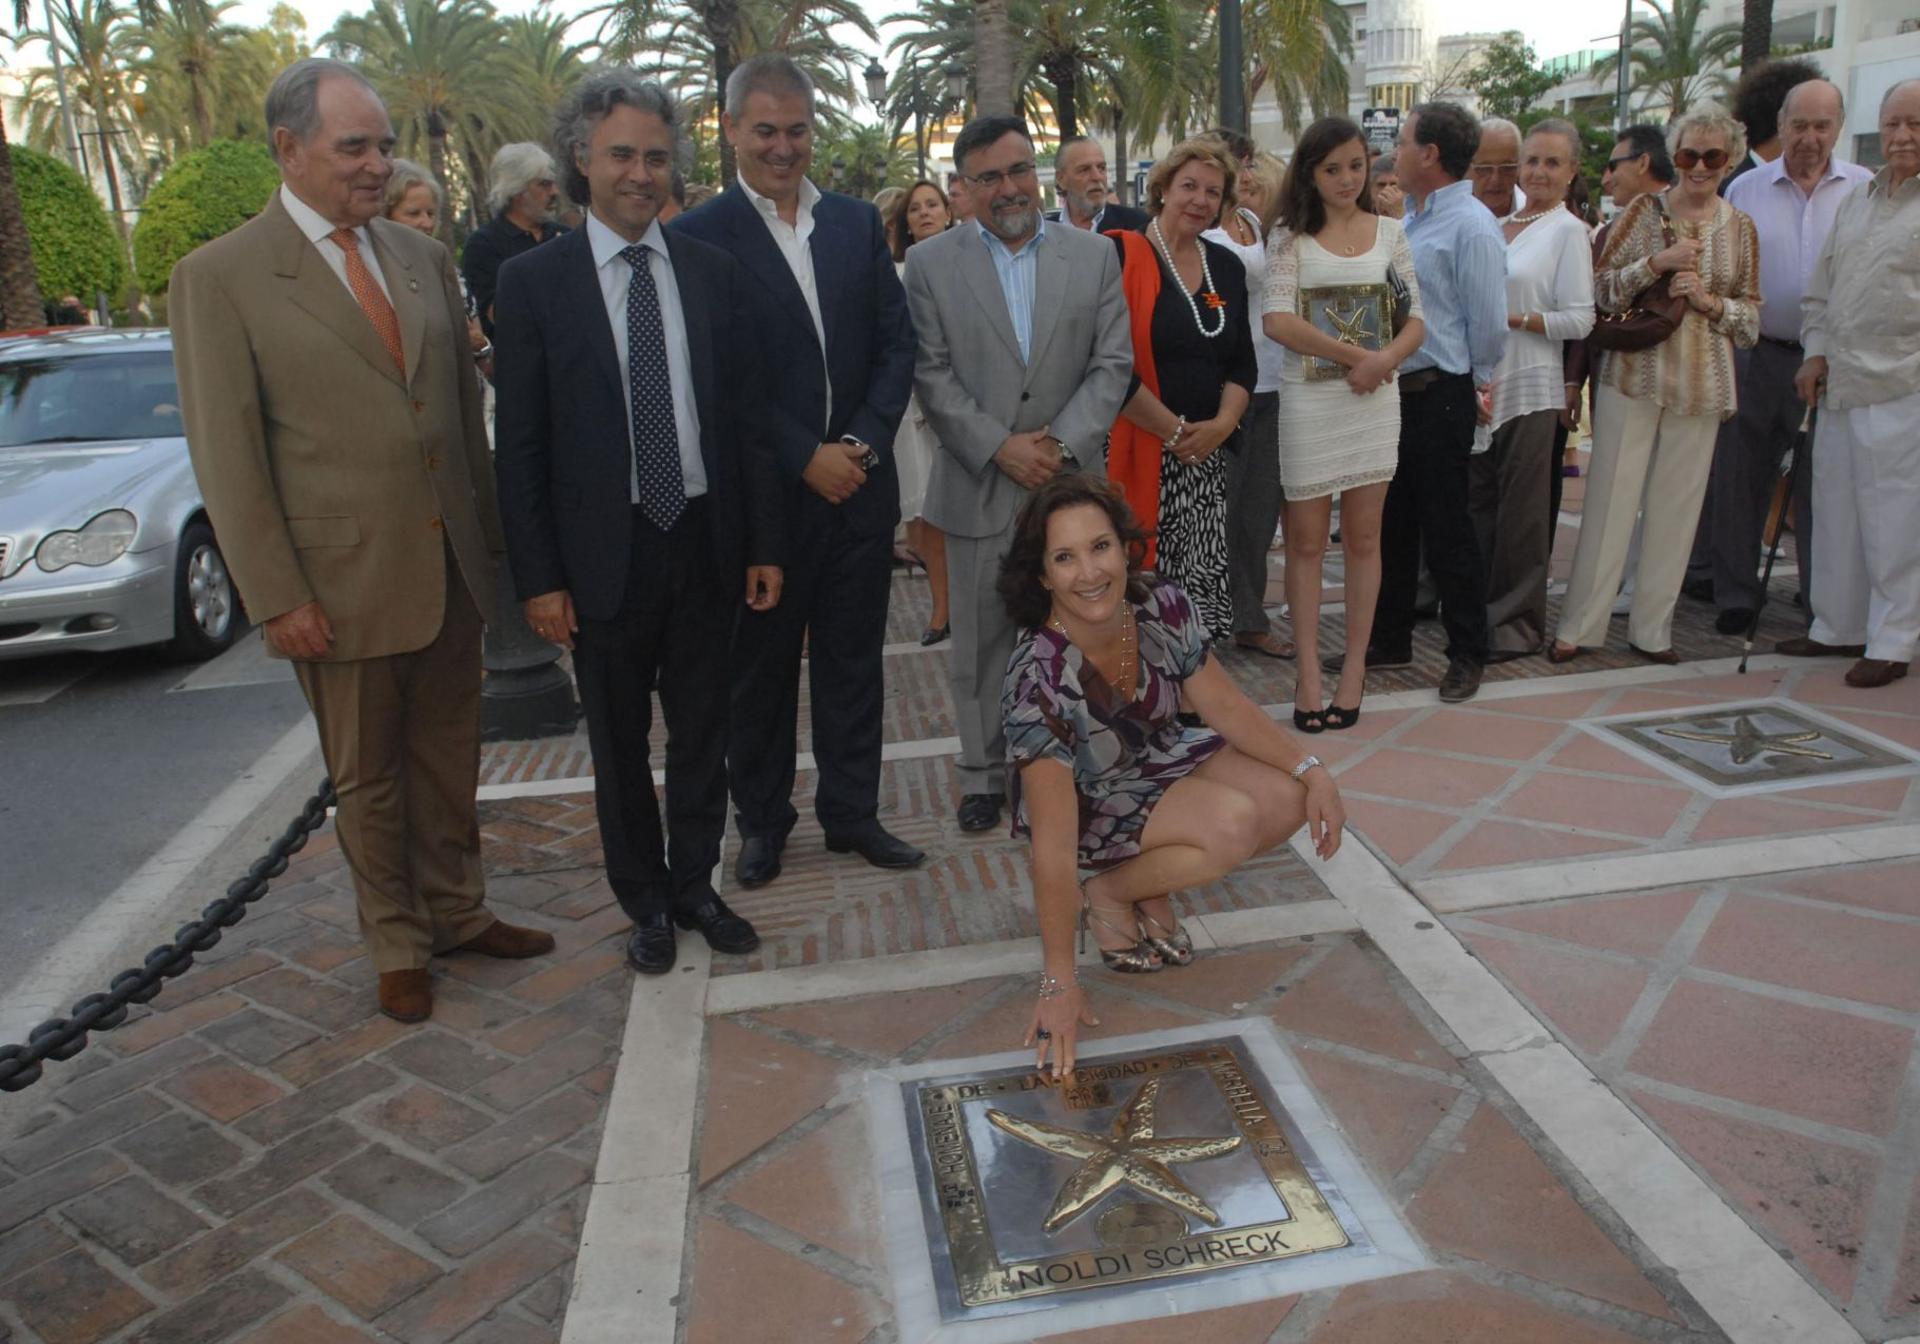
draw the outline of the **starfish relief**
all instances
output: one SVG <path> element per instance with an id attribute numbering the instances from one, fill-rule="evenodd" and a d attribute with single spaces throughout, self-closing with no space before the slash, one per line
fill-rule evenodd
<path id="1" fill-rule="evenodd" d="M 1082 1163 L 1061 1188 L 1043 1223 L 1046 1232 L 1056 1231 L 1120 1185 L 1128 1185 L 1218 1227 L 1221 1216 L 1170 1170 L 1170 1164 L 1198 1161 L 1230 1154 L 1244 1143 L 1242 1135 L 1219 1138 L 1155 1138 L 1155 1108 L 1161 1080 L 1155 1078 L 1143 1084 L 1121 1110 L 1108 1135 L 1085 1133 L 989 1110 L 986 1118 L 998 1129 L 1026 1143 Z"/>
<path id="2" fill-rule="evenodd" d="M 1831 754 L 1801 744 L 1819 740 L 1825 735 L 1817 730 L 1772 734 L 1762 733 L 1747 714 L 1734 715 L 1733 730 L 1727 733 L 1705 732 L 1675 728 L 1663 728 L 1655 730 L 1662 736 L 1722 746 L 1728 748 L 1733 765 L 1746 765 L 1763 754 L 1770 753 L 1827 761 L 1835 759 Z"/>
<path id="3" fill-rule="evenodd" d="M 1348 344 L 1365 345 L 1365 339 L 1371 332 L 1366 320 L 1370 311 L 1364 306 L 1357 305 L 1350 313 L 1344 314 L 1330 304 L 1326 311 L 1329 319 L 1335 326 L 1338 340 Z"/>

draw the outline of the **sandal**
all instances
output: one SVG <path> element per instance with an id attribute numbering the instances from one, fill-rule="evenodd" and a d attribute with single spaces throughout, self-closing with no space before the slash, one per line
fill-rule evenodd
<path id="1" fill-rule="evenodd" d="M 1160 957 L 1164 965 L 1183 967 L 1191 964 L 1195 955 L 1190 934 L 1177 921 L 1174 929 L 1169 933 L 1155 918 L 1136 908 L 1136 919 L 1148 929 L 1144 940 Z"/>
<path id="2" fill-rule="evenodd" d="M 1255 634 L 1236 634 L 1232 641 L 1235 648 L 1256 653 L 1279 660 L 1293 660 L 1297 653 L 1296 646 L 1290 641 L 1283 640 L 1268 631 Z"/>
<path id="3" fill-rule="evenodd" d="M 1325 729 L 1337 731 L 1347 729 L 1356 725 L 1360 718 L 1361 708 L 1357 706 L 1351 708 L 1341 707 L 1336 704 L 1328 707 L 1324 712 Z"/>
<path id="4" fill-rule="evenodd" d="M 1118 973 L 1151 973 L 1164 969 L 1164 963 L 1148 940 L 1139 936 L 1137 912 L 1131 912 L 1121 907 L 1100 907 L 1116 913 L 1132 913 L 1135 919 L 1134 942 L 1125 948 L 1112 950 L 1096 946 L 1102 961 L 1108 970 Z M 1129 937 L 1128 932 L 1096 913 L 1090 897 L 1084 893 L 1080 922 L 1080 950 L 1084 952 L 1086 935 L 1092 922 L 1109 932 L 1120 937 Z"/>
<path id="5" fill-rule="evenodd" d="M 1298 731 L 1309 734 L 1317 734 L 1325 731 L 1328 726 L 1327 710 L 1306 711 L 1296 708 L 1293 712 L 1293 722 Z"/>

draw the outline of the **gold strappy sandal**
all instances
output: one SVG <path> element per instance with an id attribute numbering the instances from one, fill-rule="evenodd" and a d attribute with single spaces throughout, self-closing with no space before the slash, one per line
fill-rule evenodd
<path id="1" fill-rule="evenodd" d="M 1190 965 L 1195 957 L 1191 936 L 1178 922 L 1170 933 L 1156 919 L 1136 906 L 1136 918 L 1147 929 L 1143 941 L 1159 955 L 1164 964 L 1179 967 Z"/>
<path id="2" fill-rule="evenodd" d="M 1117 950 L 1096 947 L 1106 968 L 1117 973 L 1152 973 L 1164 969 L 1164 963 L 1157 952 L 1145 938 L 1139 938 L 1137 926 L 1131 935 L 1137 939 L 1130 947 Z M 1095 911 L 1090 897 L 1084 894 L 1080 922 L 1080 949 L 1083 953 L 1090 923 L 1096 922 L 1109 933 L 1122 937 L 1130 936 L 1128 931 L 1113 924 Z M 1102 907 L 1121 914 L 1123 907 Z"/>

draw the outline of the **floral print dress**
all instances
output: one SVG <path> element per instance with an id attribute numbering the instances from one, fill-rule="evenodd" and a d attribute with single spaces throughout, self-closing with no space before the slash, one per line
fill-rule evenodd
<path id="1" fill-rule="evenodd" d="M 1001 706 L 1007 741 L 1013 836 L 1020 838 L 1030 834 L 1018 767 L 1041 758 L 1059 760 L 1073 771 L 1079 806 L 1079 860 L 1084 868 L 1104 868 L 1138 855 L 1140 833 L 1162 793 L 1220 750 L 1225 741 L 1212 729 L 1184 727 L 1178 719 L 1183 682 L 1205 663 L 1209 638 L 1187 594 L 1176 584 L 1148 576 L 1149 595 L 1134 607 L 1139 666 L 1136 698 L 1126 702 L 1064 635 L 1043 626 L 1014 649 L 1004 686 Z"/>

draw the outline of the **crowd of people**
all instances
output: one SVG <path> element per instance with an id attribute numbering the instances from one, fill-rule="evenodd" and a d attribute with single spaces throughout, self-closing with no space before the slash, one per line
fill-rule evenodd
<path id="1" fill-rule="evenodd" d="M 863 202 L 813 184 L 814 88 L 800 66 L 775 54 L 742 61 L 726 84 L 721 120 L 739 180 L 708 200 L 680 176 L 685 114 L 659 86 L 626 69 L 596 70 L 557 109 L 554 145 L 508 145 L 492 164 L 491 221 L 467 240 L 461 272 L 430 238 L 445 202 L 430 175 L 392 156 L 393 130 L 375 92 L 351 65 L 304 60 L 279 76 L 266 112 L 285 185 L 263 215 L 182 262 L 172 288 L 188 440 L 237 582 L 272 651 L 293 659 L 320 727 L 384 1010 L 412 1021 L 431 1011 L 428 958 L 443 948 L 537 956 L 552 941 L 485 912 L 474 810 L 480 636 L 502 551 L 533 632 L 571 650 L 591 745 L 608 883 L 634 925 L 628 960 L 646 974 L 674 966 L 677 927 L 737 955 L 759 938 L 712 886 L 731 798 L 741 887 L 777 881 L 794 824 L 801 671 L 808 677 L 816 813 L 828 848 L 895 870 L 926 856 L 880 823 L 882 658 L 894 565 L 924 567 L 933 600 L 922 644 L 948 644 L 962 830 L 1029 837 L 1045 966 L 1032 1026 L 1041 1057 L 1068 1069 L 1086 1008 L 1072 969 L 1075 922 L 1114 970 L 1145 974 L 1188 963 L 1193 948 L 1167 899 L 1308 827 L 1322 855 L 1341 842 L 1339 791 L 1301 738 L 1358 722 L 1368 670 L 1411 666 L 1422 582 L 1431 582 L 1448 643 L 1441 699 L 1472 698 L 1488 662 L 1539 654 L 1564 663 L 1601 644 L 1627 580 L 1630 648 L 1671 663 L 1673 613 L 1693 561 L 1730 633 L 1753 619 L 1769 485 L 1800 413 L 1820 410 L 1795 522 L 1810 629 L 1781 652 L 1855 657 L 1848 682 L 1874 688 L 1904 675 L 1920 628 L 1920 179 L 1920 80 L 1886 94 L 1878 173 L 1836 159 L 1842 96 L 1811 67 L 1775 62 L 1743 122 L 1711 110 L 1621 133 L 1600 184 L 1619 211 L 1596 235 L 1580 179 L 1581 134 L 1567 121 L 1485 122 L 1444 101 L 1414 107 L 1385 155 L 1343 117 L 1309 126 L 1286 165 L 1226 131 L 1177 143 L 1148 173 L 1142 210 L 1119 201 L 1100 145 L 1075 136 L 1052 151 L 1058 210 L 1041 209 L 1041 152 L 1020 118 L 980 116 L 955 139 L 954 173 Z M 1590 384 L 1594 441 L 1578 544 L 1557 627 L 1546 600 L 1562 466 Z M 1214 651 L 1298 660 L 1292 734 L 1235 690 Z M 1322 566 L 1336 538 L 1345 558 L 1345 648 L 1321 652 Z M 1265 603 L 1275 526 L 1284 536 L 1290 639 Z M 664 824 L 648 748 L 656 690 L 666 726 Z"/>

